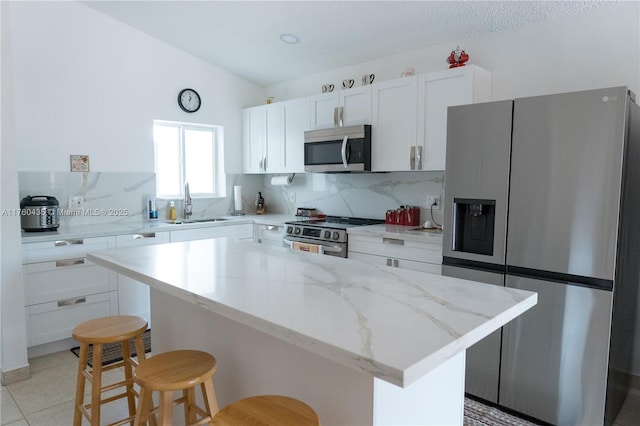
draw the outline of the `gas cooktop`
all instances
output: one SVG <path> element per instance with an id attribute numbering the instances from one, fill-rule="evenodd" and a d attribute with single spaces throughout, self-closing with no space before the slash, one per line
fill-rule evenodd
<path id="1" fill-rule="evenodd" d="M 322 227 L 344 229 L 351 227 L 368 225 L 381 224 L 385 223 L 385 220 L 364 218 L 360 218 L 337 216 L 325 216 L 327 217 L 315 219 L 313 218 L 310 219 L 298 220 L 294 222 L 287 222 L 287 224 L 305 225 L 306 224 Z"/>

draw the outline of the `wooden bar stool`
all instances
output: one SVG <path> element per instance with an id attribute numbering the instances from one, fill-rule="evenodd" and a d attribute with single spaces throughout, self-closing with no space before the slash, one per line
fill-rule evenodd
<path id="1" fill-rule="evenodd" d="M 72 337 L 80 343 L 80 348 L 74 414 L 74 426 L 81 426 L 83 415 L 89 419 L 92 426 L 100 426 L 100 411 L 101 405 L 123 398 L 127 398 L 130 417 L 110 425 L 120 425 L 132 422 L 134 418 L 137 393 L 134 389 L 133 368 L 139 365 L 131 356 L 130 338 L 134 340 L 138 361 L 141 362 L 146 358 L 142 336 L 147 328 L 147 323 L 144 319 L 134 316 L 112 316 L 92 320 L 82 323 L 73 329 Z M 104 367 L 102 365 L 102 352 L 104 343 L 122 343 L 123 360 Z M 107 386 L 102 387 L 102 372 L 114 369 L 124 367 L 124 380 Z M 85 380 L 89 381 L 92 387 L 90 403 L 84 404 Z M 125 387 L 125 391 L 102 400 L 102 393 L 115 389 Z M 93 345 L 92 368 L 88 370 L 88 353 L 90 345 Z"/>
<path id="2" fill-rule="evenodd" d="M 211 424 L 212 418 L 218 411 L 218 407 L 212 378 L 216 370 L 217 365 L 216 360 L 213 356 L 205 352 L 193 350 L 179 350 L 162 353 L 151 357 L 136 369 L 134 380 L 140 387 L 140 399 L 134 425 L 138 426 L 145 425 L 149 419 L 153 425 L 155 418 L 155 413 L 159 413 L 159 424 L 163 426 L 172 425 L 174 404 L 184 403 L 185 425 L 191 425 Z M 195 389 L 196 385 L 200 385 L 205 405 L 204 409 L 196 405 L 195 398 Z M 160 391 L 160 397 L 159 408 L 152 409 L 152 391 Z M 182 390 L 182 397 L 174 400 L 174 392 Z M 197 421 L 197 415 L 202 417 Z"/>
<path id="3" fill-rule="evenodd" d="M 215 415 L 212 425 L 219 426 L 288 426 L 292 425 L 301 426 L 318 426 L 320 422 L 316 412 L 307 404 L 299 400 L 287 396 L 271 395 L 260 395 L 238 400 L 226 406 Z"/>

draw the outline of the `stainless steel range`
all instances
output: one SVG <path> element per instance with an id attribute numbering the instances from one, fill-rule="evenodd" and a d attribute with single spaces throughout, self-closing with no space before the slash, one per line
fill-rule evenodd
<path id="1" fill-rule="evenodd" d="M 322 219 L 303 219 L 295 221 L 286 222 L 285 230 L 283 240 L 285 246 L 292 247 L 293 243 L 299 243 L 314 247 L 315 246 L 319 247 L 319 252 L 329 255 L 347 258 L 347 229 L 351 227 L 384 223 L 384 220 L 333 216 L 327 216 Z"/>

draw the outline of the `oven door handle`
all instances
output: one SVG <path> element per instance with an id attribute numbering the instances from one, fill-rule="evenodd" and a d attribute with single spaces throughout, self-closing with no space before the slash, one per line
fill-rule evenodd
<path id="1" fill-rule="evenodd" d="M 348 135 L 345 135 L 342 143 L 341 152 L 342 160 L 344 168 L 346 169 L 348 168 L 347 159 L 347 151 Z"/>
<path id="2" fill-rule="evenodd" d="M 325 252 L 342 253 L 342 249 L 337 247 L 332 246 L 322 245 L 323 251 Z"/>

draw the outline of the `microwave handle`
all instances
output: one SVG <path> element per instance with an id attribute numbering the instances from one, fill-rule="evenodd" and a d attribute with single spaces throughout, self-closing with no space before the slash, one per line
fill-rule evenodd
<path id="1" fill-rule="evenodd" d="M 342 159 L 343 165 L 345 169 L 348 168 L 347 159 L 347 154 L 346 152 L 348 139 L 348 135 L 345 135 L 342 143 L 341 152 Z"/>

